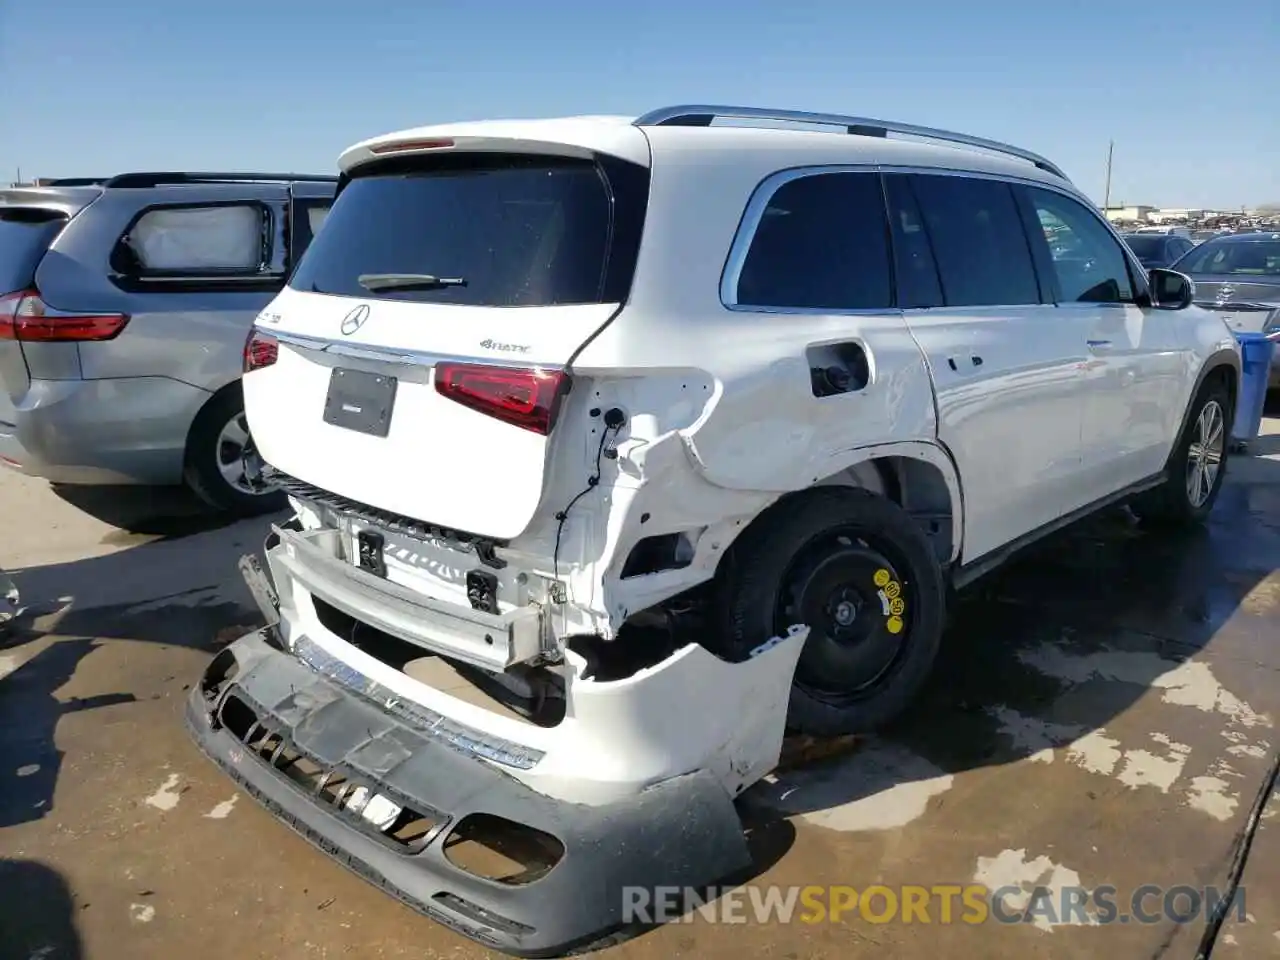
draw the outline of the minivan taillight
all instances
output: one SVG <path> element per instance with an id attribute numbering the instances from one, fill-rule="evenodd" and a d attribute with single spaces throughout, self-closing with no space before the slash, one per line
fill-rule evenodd
<path id="1" fill-rule="evenodd" d="M 35 290 L 26 290 L 0 296 L 0 340 L 16 340 L 26 342 L 79 342 L 106 341 L 114 338 L 123 330 L 129 319 L 128 315 L 118 313 L 76 312 L 57 310 L 47 305 Z"/>
<path id="2" fill-rule="evenodd" d="M 246 373 L 273 365 L 278 360 L 278 340 L 274 337 L 254 328 L 245 342 L 243 358 L 243 372 Z"/>
<path id="3" fill-rule="evenodd" d="M 435 389 L 443 396 L 489 416 L 542 435 L 548 435 L 554 425 L 561 398 L 568 391 L 571 380 L 565 372 L 526 368 L 514 368 L 462 363 L 438 363 L 435 369 Z"/>

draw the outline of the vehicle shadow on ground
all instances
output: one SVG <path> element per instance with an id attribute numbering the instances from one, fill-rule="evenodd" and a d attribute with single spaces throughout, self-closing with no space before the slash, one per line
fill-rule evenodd
<path id="1" fill-rule="evenodd" d="M 236 521 L 234 517 L 212 511 L 185 487 L 91 486 L 53 484 L 50 488 L 55 495 L 77 509 L 119 530 L 125 535 L 133 534 L 168 538 L 188 536 L 231 525 Z"/>
<path id="2" fill-rule="evenodd" d="M 261 616 L 237 573 L 237 561 L 242 554 L 259 551 L 272 518 L 229 524 L 220 520 L 189 536 L 170 534 L 108 555 L 59 564 L 7 570 L 20 592 L 20 614 L 0 631 L 0 828 L 40 820 L 52 811 L 62 757 L 55 740 L 59 720 L 70 713 L 133 702 L 138 697 L 129 689 L 94 689 L 94 678 L 78 677 L 77 690 L 91 689 L 86 697 L 68 698 L 60 694 L 88 656 L 105 643 L 116 641 L 183 647 L 212 653 L 227 642 L 261 625 Z M 153 530 L 166 520 L 153 509 Z M 146 519 L 140 505 L 133 516 Z"/>
<path id="3" fill-rule="evenodd" d="M 953 607 L 939 662 L 921 697 L 899 723 L 844 755 L 785 773 L 748 791 L 741 802 L 760 821 L 795 816 L 838 829 L 872 829 L 898 825 L 893 804 L 858 805 L 904 785 L 920 785 L 979 768 L 1009 764 L 1070 743 L 1115 721 L 1152 687 L 1169 685 L 1171 672 L 1216 641 L 1264 646 L 1280 633 L 1280 593 L 1264 582 L 1280 565 L 1280 462 L 1260 457 L 1280 451 L 1280 436 L 1251 443 L 1248 456 L 1234 457 L 1210 522 L 1205 527 L 1177 533 L 1144 529 L 1126 508 L 1111 510 L 1046 539 L 962 594 Z"/>
<path id="4" fill-rule="evenodd" d="M 77 911 L 72 892 L 66 880 L 54 869 L 33 861 L 0 858 L 0 956 L 18 958 L 48 958 L 52 960 L 80 960 L 84 954 L 75 919 Z"/>

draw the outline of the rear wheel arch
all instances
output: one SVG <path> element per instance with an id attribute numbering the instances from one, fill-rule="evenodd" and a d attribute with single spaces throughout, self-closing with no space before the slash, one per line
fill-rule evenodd
<path id="1" fill-rule="evenodd" d="M 910 441 L 875 445 L 851 451 L 841 461 L 831 460 L 825 476 L 815 477 L 810 487 L 784 496 L 778 502 L 786 501 L 810 490 L 833 486 L 858 487 L 883 496 L 909 512 L 923 527 L 938 551 L 940 564 L 946 565 L 958 558 L 964 530 L 963 501 L 961 478 L 950 455 L 937 444 L 924 441 Z"/>

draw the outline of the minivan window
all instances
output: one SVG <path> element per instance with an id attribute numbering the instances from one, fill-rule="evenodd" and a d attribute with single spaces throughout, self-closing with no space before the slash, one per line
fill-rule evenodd
<path id="1" fill-rule="evenodd" d="M 633 271 L 636 250 L 635 219 L 643 217 L 643 198 L 616 190 L 602 165 L 587 159 L 502 154 L 458 153 L 429 159 L 386 163 L 354 178 L 343 188 L 289 281 L 294 289 L 355 297 L 500 307 L 617 302 L 606 298 L 625 296 L 617 284 L 607 282 L 620 266 Z"/>
<path id="2" fill-rule="evenodd" d="M 910 176 L 937 262 L 946 306 L 977 306 L 1039 304 L 1041 300 L 1031 253 L 1011 187 L 1002 181 L 962 176 L 920 174 Z"/>
<path id="3" fill-rule="evenodd" d="M 889 308 L 893 300 L 883 192 L 875 173 L 822 173 L 801 176 L 783 183 L 769 198 L 744 259 L 737 283 L 736 302 L 744 306 L 836 310 Z"/>
<path id="4" fill-rule="evenodd" d="M 49 211 L 24 208 L 0 209 L 0 295 L 23 290 L 32 284 L 37 266 L 53 240 L 67 222 L 64 216 Z"/>
<path id="5" fill-rule="evenodd" d="M 1133 285 L 1126 258 L 1120 245 L 1098 217 L 1078 202 L 1055 191 L 1028 187 L 1027 194 L 1043 228 L 1049 247 L 1058 288 L 1057 302 L 1128 303 L 1133 302 Z M 1157 240 L 1163 245 L 1166 237 L 1158 236 Z"/>

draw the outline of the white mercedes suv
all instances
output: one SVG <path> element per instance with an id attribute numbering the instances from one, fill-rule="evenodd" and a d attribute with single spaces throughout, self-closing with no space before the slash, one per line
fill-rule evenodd
<path id="1" fill-rule="evenodd" d="M 1020 148 L 956 133 L 864 118 L 692 105 L 641 116 L 458 123 L 379 136 L 345 151 L 335 205 L 284 290 L 260 316 L 245 351 L 244 398 L 257 450 L 297 511 L 267 542 L 270 577 L 248 570 L 271 623 L 218 655 L 192 699 L 188 719 L 205 750 L 291 824 L 352 867 L 435 918 L 512 954 L 547 954 L 615 922 L 626 885 L 696 886 L 741 868 L 748 856 L 731 800 L 776 765 L 785 728 L 818 735 L 869 732 L 906 709 L 936 659 L 948 594 L 1028 543 L 1096 509 L 1125 500 L 1147 521 L 1200 522 L 1221 488 L 1240 370 L 1239 348 L 1221 319 L 1192 305 L 1192 282 L 1168 270 L 1145 271 L 1091 202 L 1048 160 Z M 445 851 L 488 830 L 520 835 L 549 862 L 499 879 L 458 866 Z"/>

